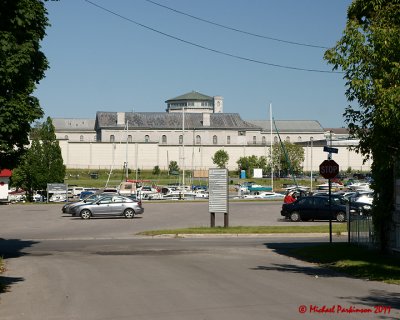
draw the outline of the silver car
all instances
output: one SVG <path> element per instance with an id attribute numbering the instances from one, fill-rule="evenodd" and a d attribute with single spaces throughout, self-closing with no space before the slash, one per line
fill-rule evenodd
<path id="1" fill-rule="evenodd" d="M 82 205 L 82 204 L 91 203 L 107 195 L 112 196 L 114 195 L 112 194 L 92 194 L 81 200 L 77 202 L 70 202 L 65 204 L 62 208 L 62 213 L 72 214 L 70 213 L 72 213 L 71 209 L 74 207 Z"/>
<path id="2" fill-rule="evenodd" d="M 134 215 L 143 214 L 144 210 L 141 201 L 134 200 L 128 197 L 117 195 L 110 196 L 108 195 L 101 198 L 90 203 L 84 203 L 80 205 L 70 208 L 70 212 L 71 212 L 73 216 L 79 216 L 83 219 L 89 219 L 92 217 L 121 216 L 132 219 Z"/>

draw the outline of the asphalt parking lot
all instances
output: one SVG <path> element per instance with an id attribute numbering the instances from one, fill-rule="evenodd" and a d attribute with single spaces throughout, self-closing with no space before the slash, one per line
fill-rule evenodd
<path id="1" fill-rule="evenodd" d="M 145 211 L 143 215 L 137 216 L 131 220 L 123 218 L 96 218 L 84 221 L 78 217 L 72 217 L 61 212 L 62 203 L 56 204 L 16 204 L 0 206 L 0 224 L 2 228 L 1 238 L 40 239 L 63 239 L 108 238 L 129 238 L 142 231 L 160 229 L 167 229 L 206 226 L 210 226 L 210 214 L 208 210 L 208 201 L 187 202 L 180 201 L 171 203 L 159 202 L 152 203 L 144 202 Z M 280 215 L 281 201 L 265 201 L 235 202 L 231 201 L 229 205 L 229 226 L 239 226 L 292 225 L 293 223 L 282 219 Z M 223 214 L 216 214 L 216 226 L 223 226 Z M 300 222 L 295 225 L 308 225 L 324 224 L 328 222 Z"/>

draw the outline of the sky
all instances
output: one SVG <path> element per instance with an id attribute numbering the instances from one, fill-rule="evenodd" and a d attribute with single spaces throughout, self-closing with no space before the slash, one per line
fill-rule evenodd
<path id="1" fill-rule="evenodd" d="M 341 73 L 332 72 L 332 68 L 322 57 L 327 48 L 333 47 L 341 37 L 346 23 L 346 11 L 352 0 L 200 0 L 62 0 L 45 2 L 51 24 L 41 45 L 50 65 L 34 94 L 39 99 L 46 116 L 57 118 L 95 118 L 97 111 L 124 112 L 165 112 L 167 100 L 195 90 L 209 96 L 223 96 L 225 113 L 239 113 L 244 120 L 260 120 L 269 119 L 270 104 L 274 120 L 318 120 L 323 128 L 345 127 L 343 114 L 348 104 L 345 97 L 345 82 Z"/>

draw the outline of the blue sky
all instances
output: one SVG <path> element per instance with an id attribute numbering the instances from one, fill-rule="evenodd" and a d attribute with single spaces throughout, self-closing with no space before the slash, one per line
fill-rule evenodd
<path id="1" fill-rule="evenodd" d="M 322 59 L 325 49 L 295 45 L 239 33 L 199 21 L 172 11 L 145 0 L 90 0 L 94 3 L 120 15 L 116 16 L 83 0 L 46 1 L 50 24 L 41 47 L 50 62 L 50 68 L 35 92 L 47 116 L 59 118 L 95 118 L 96 111 L 165 112 L 166 100 L 194 90 L 210 96 L 224 96 L 224 113 L 239 113 L 245 120 L 268 119 L 270 102 L 275 120 L 318 120 L 323 127 L 344 127 L 343 112 L 348 104 L 344 95 L 345 88 L 342 74 L 304 71 L 275 67 L 268 64 L 305 69 L 331 71 L 331 67 Z M 347 10 L 351 0 L 201 0 L 153 0 L 160 4 L 191 15 L 233 28 L 256 34 L 289 41 L 326 47 L 332 47 L 340 38 L 345 27 Z M 133 21 L 166 34 L 210 49 L 261 62 L 257 63 L 220 54 L 191 45 L 138 25 Z"/>

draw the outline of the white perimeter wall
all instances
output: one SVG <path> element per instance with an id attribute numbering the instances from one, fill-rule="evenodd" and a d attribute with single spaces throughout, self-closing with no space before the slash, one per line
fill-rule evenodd
<path id="1" fill-rule="evenodd" d="M 157 165 L 163 170 L 167 169 L 170 161 L 176 161 L 181 168 L 184 166 L 187 170 L 196 169 L 207 169 L 215 166 L 211 160 L 216 151 L 222 149 L 228 152 L 229 158 L 228 169 L 233 170 L 237 169 L 236 161 L 241 157 L 254 155 L 257 156 L 269 156 L 269 147 L 256 145 L 236 146 L 232 145 L 226 146 L 215 146 L 211 145 L 207 146 L 187 146 L 183 147 L 179 145 L 160 145 L 157 143 L 100 143 L 70 142 L 66 140 L 59 140 L 65 165 L 69 168 L 102 169 L 108 169 L 112 167 L 116 169 L 123 168 L 125 162 L 128 161 L 128 168 L 133 170 L 137 168 L 147 170 L 153 169 Z M 349 151 L 346 146 L 338 146 L 339 151 L 338 154 L 333 154 L 333 158 L 339 165 L 341 170 L 347 170 L 350 166 L 351 170 L 370 171 L 371 160 L 364 164 L 361 156 L 353 151 Z M 323 147 L 304 147 L 305 155 L 303 166 L 304 171 L 319 171 L 319 165 L 322 161 L 327 159 L 327 153 L 323 151 Z"/>

